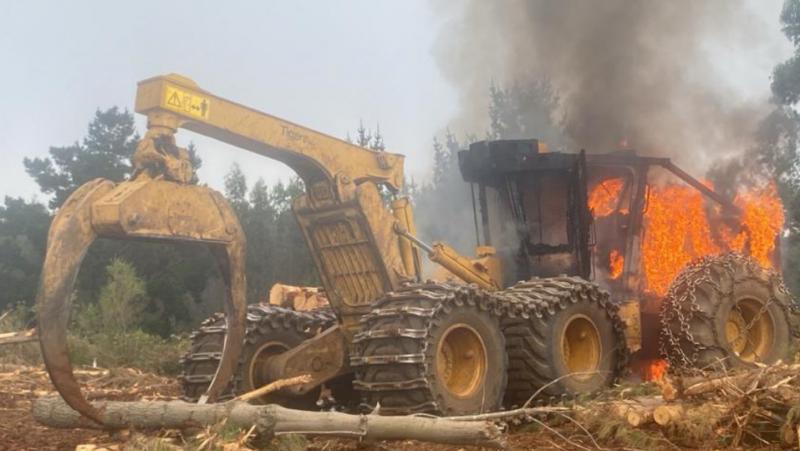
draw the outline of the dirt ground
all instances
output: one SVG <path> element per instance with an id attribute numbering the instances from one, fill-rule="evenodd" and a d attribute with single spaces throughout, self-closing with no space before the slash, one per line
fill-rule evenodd
<path id="1" fill-rule="evenodd" d="M 507 450 L 670 449 L 731 449 L 731 443 L 738 443 L 737 449 L 761 449 L 796 448 L 800 429 L 800 364 L 767 367 L 716 377 L 712 382 L 704 378 L 685 389 L 684 398 L 673 401 L 685 407 L 685 414 L 666 427 L 649 423 L 632 429 L 626 421 L 615 417 L 621 405 L 647 405 L 644 401 L 664 400 L 670 383 L 627 384 L 616 387 L 582 400 L 576 399 L 570 410 L 570 416 L 551 412 L 522 426 L 515 426 L 506 437 Z M 0 365 L 0 450 L 156 451 L 193 450 L 247 451 L 251 449 L 337 451 L 381 451 L 385 450 L 424 451 L 467 450 L 471 448 L 405 441 L 364 444 L 354 439 L 306 438 L 298 436 L 282 436 L 268 440 L 219 425 L 200 431 L 186 432 L 167 430 L 141 432 L 131 431 L 106 432 L 102 431 L 52 429 L 40 425 L 32 418 L 31 409 L 34 399 L 54 393 L 49 378 L 41 366 Z M 181 392 L 177 380 L 145 373 L 134 369 L 78 369 L 76 375 L 89 399 L 126 400 L 174 400 Z M 693 399 L 688 394 L 702 385 L 709 390 Z"/>
<path id="2" fill-rule="evenodd" d="M 35 398 L 54 393 L 51 383 L 43 368 L 14 365 L 0 365 L 0 450 L 73 450 L 80 444 L 119 442 L 119 440 L 104 432 L 80 430 L 63 430 L 44 427 L 35 422 L 31 414 L 32 403 Z M 139 398 L 145 399 L 170 399 L 178 396 L 179 386 L 171 380 L 129 369 L 113 370 L 77 370 L 76 374 L 80 382 L 87 390 L 87 396 L 91 399 L 101 399 L 127 400 Z"/>
<path id="3" fill-rule="evenodd" d="M 103 449 L 170 449 L 174 446 L 161 447 L 150 444 L 139 435 L 127 432 L 112 434 L 99 431 L 53 429 L 39 425 L 31 416 L 31 407 L 34 399 L 54 392 L 44 368 L 13 365 L 0 365 L 0 450 L 74 450 L 80 445 L 85 445 L 81 449 L 99 451 Z M 91 399 L 129 400 L 136 399 L 176 399 L 180 390 L 177 381 L 129 369 L 111 370 L 85 369 L 76 371 L 77 377 Z M 289 449 L 295 451 L 301 449 L 324 451 L 367 450 L 437 451 L 456 450 L 464 448 L 407 441 L 366 445 L 350 439 L 318 439 L 308 440 L 275 440 L 266 447 L 273 449 Z M 532 432 L 517 431 L 509 436 L 508 449 L 515 450 L 546 449 L 559 450 L 577 448 L 567 444 L 560 438 L 544 431 Z M 177 448 L 197 448 L 186 444 L 175 431 L 155 431 L 147 434 L 148 437 L 171 437 L 167 442 L 175 444 Z M 211 447 L 225 450 L 244 449 L 233 444 Z M 574 443 L 583 444 L 587 439 L 573 436 Z"/>

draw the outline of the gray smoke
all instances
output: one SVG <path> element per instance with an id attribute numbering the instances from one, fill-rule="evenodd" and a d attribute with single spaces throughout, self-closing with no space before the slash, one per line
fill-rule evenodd
<path id="1" fill-rule="evenodd" d="M 665 1 L 607 0 L 597 1 L 565 0 L 470 0 L 462 2 L 434 2 L 434 9 L 445 20 L 434 51 L 446 78 L 458 89 L 462 109 L 452 126 L 457 130 L 478 134 L 487 128 L 487 92 L 492 81 L 501 85 L 539 80 L 549 80 L 560 96 L 559 119 L 563 118 L 563 133 L 572 150 L 579 148 L 600 152 L 618 149 L 622 140 L 642 153 L 675 157 L 678 163 L 704 168 L 714 159 L 739 152 L 749 146 L 755 128 L 768 109 L 767 99 L 749 100 L 725 82 L 713 59 L 733 47 L 745 52 L 757 45 L 764 31 L 745 3 L 728 0 L 673 0 Z"/>

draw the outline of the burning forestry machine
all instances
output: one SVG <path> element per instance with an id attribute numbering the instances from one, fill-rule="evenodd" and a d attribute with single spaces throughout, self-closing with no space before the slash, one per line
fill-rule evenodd
<path id="1" fill-rule="evenodd" d="M 227 288 L 224 313 L 208 319 L 193 335 L 192 347 L 183 360 L 184 397 L 210 403 L 279 379 L 308 373 L 312 382 L 278 392 L 263 400 L 296 407 L 312 407 L 324 385 L 341 404 L 379 406 L 382 414 L 423 412 L 452 415 L 489 411 L 525 402 L 537 389 L 550 396 L 596 390 L 617 380 L 629 364 L 629 348 L 645 347 L 640 353 L 658 356 L 658 346 L 649 334 L 662 334 L 662 349 L 673 364 L 696 367 L 719 361 L 729 366 L 785 359 L 794 328 L 789 296 L 777 275 L 739 256 L 708 259 L 681 274 L 665 303 L 645 297 L 641 288 L 639 250 L 643 234 L 642 213 L 647 204 L 647 171 L 653 165 L 665 167 L 719 204 L 735 210 L 727 201 L 664 160 L 621 154 L 597 155 L 550 153 L 537 140 L 479 142 L 459 154 L 463 179 L 477 186 L 476 228 L 483 229 L 477 259 L 465 258 L 443 243 L 425 244 L 415 237 L 414 221 L 408 199 L 397 195 L 403 184 L 403 155 L 368 150 L 213 95 L 183 76 L 171 75 L 139 82 L 135 110 L 148 118 L 147 131 L 134 153 L 132 178 L 119 184 L 100 178 L 77 189 L 56 215 L 51 226 L 37 304 L 39 334 L 43 357 L 52 382 L 68 404 L 87 417 L 99 422 L 98 412 L 86 401 L 73 374 L 65 341 L 70 299 L 81 260 L 96 237 L 205 243 L 216 257 Z M 180 127 L 288 164 L 302 178 L 307 192 L 294 200 L 293 208 L 331 307 L 305 312 L 269 305 L 247 305 L 245 298 L 245 236 L 233 210 L 219 192 L 192 183 L 194 172 L 185 149 L 176 146 L 175 135 Z M 624 190 L 613 213 L 597 221 L 588 205 L 587 190 L 611 176 L 624 179 Z M 609 269 L 592 255 L 612 246 L 626 256 L 620 278 L 599 277 Z M 461 282 L 423 281 L 420 249 Z"/>

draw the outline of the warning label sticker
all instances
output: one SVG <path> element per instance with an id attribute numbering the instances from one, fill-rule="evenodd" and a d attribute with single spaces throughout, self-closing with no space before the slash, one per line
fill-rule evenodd
<path id="1" fill-rule="evenodd" d="M 167 84 L 165 94 L 165 106 L 169 109 L 201 119 L 208 119 L 210 108 L 210 100 L 207 98 L 178 89 L 168 85 Z"/>

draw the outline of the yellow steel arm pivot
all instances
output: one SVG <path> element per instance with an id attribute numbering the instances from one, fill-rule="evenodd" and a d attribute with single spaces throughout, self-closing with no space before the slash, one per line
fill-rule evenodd
<path id="1" fill-rule="evenodd" d="M 500 288 L 500 284 L 492 275 L 486 267 L 477 264 L 468 258 L 463 256 L 450 246 L 442 242 L 434 242 L 431 246 L 425 243 L 410 233 L 400 227 L 396 227 L 395 231 L 399 235 L 407 239 L 415 245 L 426 251 L 430 260 L 440 265 L 462 280 L 468 283 L 473 283 L 487 290 L 496 290 Z"/>

